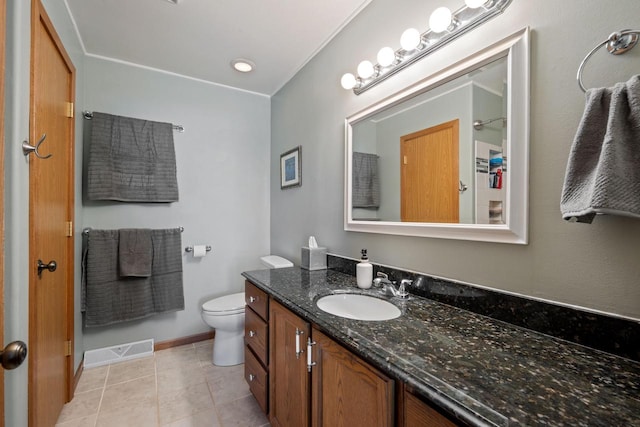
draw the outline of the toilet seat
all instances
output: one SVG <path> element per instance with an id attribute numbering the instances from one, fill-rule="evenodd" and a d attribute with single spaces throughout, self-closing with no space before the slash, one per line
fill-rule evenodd
<path id="1" fill-rule="evenodd" d="M 238 293 L 215 298 L 204 303 L 202 307 L 203 312 L 205 312 L 209 315 L 217 316 L 223 316 L 244 313 L 245 303 L 245 292 L 240 292 Z"/>

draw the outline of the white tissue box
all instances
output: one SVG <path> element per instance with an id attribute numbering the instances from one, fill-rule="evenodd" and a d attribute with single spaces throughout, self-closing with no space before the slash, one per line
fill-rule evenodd
<path id="1" fill-rule="evenodd" d="M 327 249 L 323 247 L 313 248 L 305 247 L 301 247 L 301 268 L 309 270 L 319 270 L 327 268 Z"/>

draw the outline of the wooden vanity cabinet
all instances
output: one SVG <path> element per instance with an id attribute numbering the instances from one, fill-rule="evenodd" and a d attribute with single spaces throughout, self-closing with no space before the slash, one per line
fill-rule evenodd
<path id="1" fill-rule="evenodd" d="M 270 422 L 273 427 L 308 427 L 310 422 L 310 375 L 307 369 L 306 342 L 310 334 L 310 325 L 305 321 L 280 304 L 272 300 L 269 308 L 270 330 L 269 344 L 271 365 L 269 373 L 270 393 L 270 399 L 269 412 Z"/>
<path id="2" fill-rule="evenodd" d="M 394 426 L 394 381 L 389 378 L 290 311 L 275 301 L 271 301 L 269 311 L 270 333 L 270 368 L 269 372 L 270 394 L 270 421 L 273 427 L 313 427 L 328 426 L 371 427 Z M 311 373 L 308 369 L 308 351 L 307 342 L 310 337 L 312 342 Z"/>
<path id="3" fill-rule="evenodd" d="M 455 427 L 458 425 L 439 412 L 431 406 L 409 391 L 405 389 L 402 396 L 403 400 L 402 404 L 403 408 L 401 416 L 402 420 L 398 425 L 405 427 Z"/>
<path id="4" fill-rule="evenodd" d="M 319 331 L 315 327 L 312 331 L 312 338 L 315 343 L 312 360 L 317 364 L 312 369 L 312 426 L 384 427 L 394 425 L 394 382 L 379 371 Z"/>
<path id="5" fill-rule="evenodd" d="M 269 308 L 269 296 L 249 282 L 245 280 L 245 300 L 246 304 L 245 311 L 245 379 L 248 383 L 251 391 L 263 411 L 267 414 L 269 409 L 268 398 L 268 378 L 269 354 L 268 350 L 269 340 L 269 327 L 268 322 Z"/>

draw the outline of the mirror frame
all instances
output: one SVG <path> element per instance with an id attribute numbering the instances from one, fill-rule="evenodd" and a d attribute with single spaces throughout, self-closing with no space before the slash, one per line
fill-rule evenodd
<path id="1" fill-rule="evenodd" d="M 345 119 L 345 205 L 344 227 L 346 231 L 478 241 L 518 244 L 528 244 L 529 119 L 530 87 L 530 36 L 529 27 L 525 28 L 445 68 L 409 87 Z M 367 117 L 439 86 L 495 60 L 503 57 L 507 58 L 508 67 L 507 126 L 507 151 L 509 170 L 507 177 L 506 202 L 506 224 L 453 224 L 354 220 L 352 205 L 352 126 Z"/>

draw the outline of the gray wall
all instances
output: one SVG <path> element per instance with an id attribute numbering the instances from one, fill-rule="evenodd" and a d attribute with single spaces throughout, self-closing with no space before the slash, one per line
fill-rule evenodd
<path id="1" fill-rule="evenodd" d="M 361 248 L 368 248 L 372 262 L 397 266 L 521 294 L 640 319 L 640 264 L 637 259 L 637 243 L 640 239 L 640 221 L 621 217 L 599 217 L 590 225 L 567 223 L 560 218 L 559 203 L 569 149 L 584 108 L 584 96 L 575 82 L 576 69 L 586 53 L 615 30 L 637 27 L 640 5 L 637 0 L 622 0 L 613 7 L 607 2 L 597 0 L 537 1 L 514 1 L 503 14 L 359 96 L 342 89 L 339 83 L 342 73 L 354 71 L 359 61 L 375 58 L 378 48 L 389 44 L 398 48 L 400 34 L 407 27 L 426 28 L 429 13 L 443 2 L 434 0 L 380 0 L 372 3 L 278 93 L 272 99 L 271 212 L 271 251 L 300 262 L 300 248 L 311 234 L 332 253 L 357 258 Z M 529 244 L 525 246 L 344 232 L 343 227 L 344 118 L 494 41 L 526 27 L 532 28 L 531 72 L 530 191 Z M 637 73 L 640 48 L 622 56 L 596 55 L 585 70 L 585 81 L 589 85 L 610 85 Z M 302 187 L 281 191 L 278 184 L 278 162 L 280 153 L 302 142 Z M 462 1 L 444 2 L 455 10 Z"/>
<path id="2" fill-rule="evenodd" d="M 269 168 L 270 102 L 267 97 L 91 57 L 85 59 L 85 106 L 89 110 L 180 124 L 186 128 L 184 133 L 174 132 L 180 201 L 169 204 L 138 204 L 111 202 L 83 202 L 84 226 L 94 228 L 123 228 L 132 227 L 161 228 L 184 227 L 183 246 L 208 243 L 213 249 L 206 257 L 197 259 L 183 252 L 185 310 L 151 317 L 143 320 L 84 330 L 84 346 L 85 350 L 150 338 L 160 341 L 208 331 L 200 316 L 201 304 L 213 297 L 244 290 L 241 271 L 260 267 L 259 257 L 269 253 Z M 87 136 L 91 121 L 85 121 Z"/>

